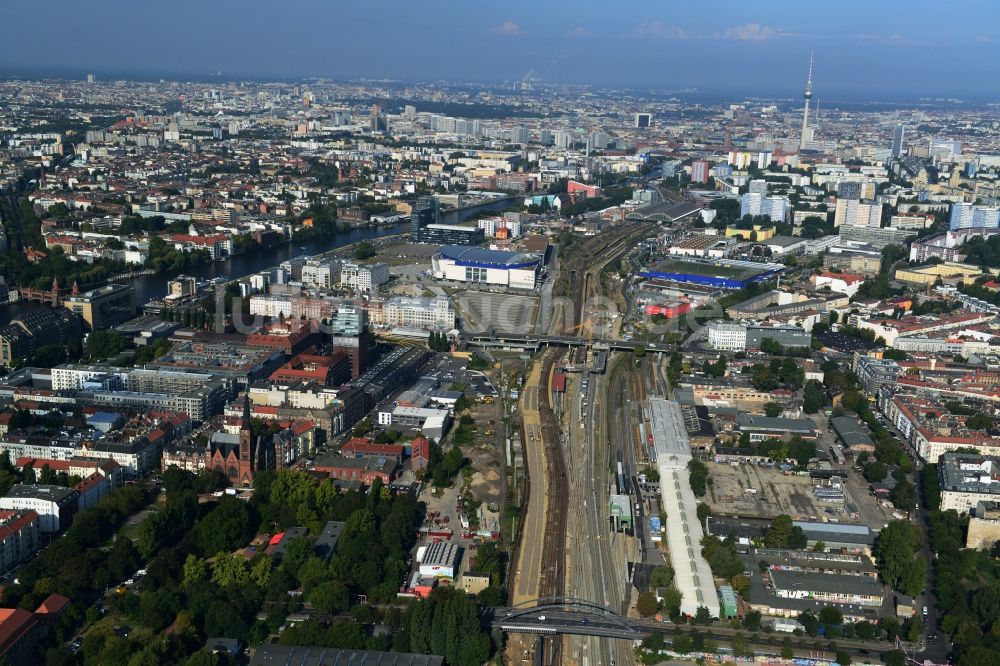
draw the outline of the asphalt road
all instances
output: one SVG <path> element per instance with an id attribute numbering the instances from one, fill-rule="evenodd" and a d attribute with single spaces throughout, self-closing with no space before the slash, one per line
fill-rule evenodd
<path id="1" fill-rule="evenodd" d="M 916 512 L 915 521 L 922 533 L 922 554 L 928 566 L 925 592 L 921 602 L 929 610 L 924 627 L 925 647 L 917 656 L 918 660 L 942 664 L 947 662 L 947 657 L 952 647 L 949 639 L 940 631 L 940 620 L 934 588 L 935 583 L 934 554 L 930 547 L 928 514 L 918 487 L 918 506 Z M 903 449 L 914 465 L 915 475 L 919 481 L 919 470 L 923 467 L 923 463 L 912 448 L 905 443 L 905 438 L 888 419 L 882 419 L 882 423 L 894 438 L 903 444 Z M 928 639 L 933 635 L 935 639 Z"/>
<path id="2" fill-rule="evenodd" d="M 541 567 L 540 561 L 546 522 L 544 480 L 545 460 L 540 417 L 538 412 L 541 375 L 541 365 L 536 362 L 522 391 L 520 408 L 523 426 L 523 438 L 522 445 L 529 478 L 530 488 L 518 555 L 513 600 L 515 604 L 538 597 Z"/>
<path id="3" fill-rule="evenodd" d="M 549 608 L 526 612 L 497 607 L 492 618 L 492 624 L 511 632 L 559 634 L 570 635 L 569 641 L 587 640 L 586 636 L 593 636 L 590 640 L 606 641 L 624 645 L 654 632 L 663 633 L 668 640 L 678 631 L 688 632 L 692 627 L 665 622 L 612 617 L 594 611 Z M 797 637 L 781 634 L 760 634 L 757 641 L 745 631 L 720 624 L 698 626 L 698 630 L 725 646 L 736 636 L 742 636 L 757 653 L 777 654 L 784 639 L 788 638 L 800 657 L 821 652 L 832 658 L 834 650 L 829 649 L 830 640 L 805 636 Z M 870 659 L 895 648 L 891 643 L 845 639 L 834 639 L 835 649 Z"/>

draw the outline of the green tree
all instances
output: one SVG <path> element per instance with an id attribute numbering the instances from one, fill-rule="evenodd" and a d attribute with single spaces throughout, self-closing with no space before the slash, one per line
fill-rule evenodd
<path id="1" fill-rule="evenodd" d="M 70 211 L 67 205 L 61 202 L 57 202 L 49 207 L 47 211 L 50 216 L 60 219 L 67 217 Z"/>
<path id="2" fill-rule="evenodd" d="M 696 459 L 691 459 L 688 464 L 689 476 L 689 480 L 693 493 L 698 497 L 705 496 L 708 473 L 707 467 L 700 461 Z"/>
<path id="3" fill-rule="evenodd" d="M 783 514 L 778 516 L 772 521 L 770 526 L 765 533 L 764 540 L 766 548 L 792 548 L 796 549 L 803 548 L 807 545 L 807 539 L 801 528 L 793 525 L 793 520 L 787 515 Z"/>
<path id="4" fill-rule="evenodd" d="M 680 608 L 682 601 L 682 594 L 675 586 L 671 585 L 664 591 L 662 599 L 662 607 L 669 617 L 677 617 L 680 613 Z"/>
<path id="5" fill-rule="evenodd" d="M 744 565 L 735 548 L 734 542 L 730 539 L 724 541 L 712 536 L 705 536 L 702 540 L 702 553 L 708 562 L 713 573 L 717 576 L 730 581 L 744 570 Z"/>
<path id="6" fill-rule="evenodd" d="M 376 251 L 373 245 L 370 241 L 362 241 L 356 245 L 353 254 L 354 259 L 360 261 L 368 259 L 376 255 Z"/>
<path id="7" fill-rule="evenodd" d="M 691 637 L 689 635 L 679 631 L 672 639 L 672 650 L 677 653 L 682 654 L 687 654 L 691 651 L 693 646 Z"/>
<path id="8" fill-rule="evenodd" d="M 764 405 L 764 411 L 766 416 L 771 417 L 777 417 L 781 414 L 782 410 L 781 406 L 773 402 L 769 402 Z"/>
<path id="9" fill-rule="evenodd" d="M 196 587 L 208 580 L 208 561 L 203 558 L 192 555 L 188 555 L 184 563 L 184 583 L 185 587 Z"/>
<path id="10" fill-rule="evenodd" d="M 880 533 L 875 542 L 874 553 L 881 576 L 890 586 L 910 596 L 918 596 L 923 590 L 926 566 L 922 558 L 915 558 L 914 555 L 919 552 L 919 537 L 916 526 L 904 520 L 897 520 L 889 523 Z"/>
<path id="11" fill-rule="evenodd" d="M 885 479 L 888 472 L 887 466 L 883 463 L 879 461 L 871 461 L 864 465 L 863 470 L 864 478 L 871 483 L 875 483 L 880 482 Z"/>
<path id="12" fill-rule="evenodd" d="M 826 401 L 826 394 L 822 384 L 818 381 L 813 379 L 806 382 L 803 393 L 803 410 L 810 414 L 818 412 L 824 405 Z"/>
<path id="13" fill-rule="evenodd" d="M 111 330 L 97 330 L 87 335 L 86 343 L 86 351 L 88 359 L 94 361 L 100 361 L 118 356 L 127 346 L 125 338 L 116 332 Z"/>
<path id="14" fill-rule="evenodd" d="M 661 632 L 652 632 L 642 640 L 642 645 L 644 648 L 653 652 L 661 652 L 666 646 L 663 633 Z"/>
<path id="15" fill-rule="evenodd" d="M 665 588 L 671 585 L 674 579 L 675 572 L 670 565 L 664 564 L 654 568 L 651 574 L 649 587 L 652 591 L 658 588 Z M 478 567 L 478 556 L 477 558 L 477 569 Z"/>
<path id="16" fill-rule="evenodd" d="M 805 611 L 799 615 L 798 620 L 808 635 L 812 636 L 816 636 L 819 628 L 819 619 L 810 611 Z"/>
<path id="17" fill-rule="evenodd" d="M 66 362 L 67 356 L 65 348 L 60 345 L 43 345 L 37 349 L 30 365 L 45 368 L 51 368 Z"/>
<path id="18" fill-rule="evenodd" d="M 734 576 L 731 582 L 733 589 L 743 598 L 747 600 L 750 586 L 750 579 L 743 574 L 739 574 Z"/>
<path id="19" fill-rule="evenodd" d="M 38 483 L 44 485 L 55 485 L 57 478 L 55 471 L 50 468 L 48 464 L 44 464 L 42 468 L 39 470 Z"/>
<path id="20" fill-rule="evenodd" d="M 349 604 L 348 589 L 343 583 L 335 580 L 330 580 L 316 586 L 309 595 L 308 599 L 311 605 L 322 613 L 334 613 L 348 609 Z"/>
<path id="21" fill-rule="evenodd" d="M 657 600 L 656 595 L 651 592 L 647 591 L 639 594 L 636 607 L 637 611 L 644 617 L 650 617 L 656 614 L 659 609 L 659 603 Z"/>
<path id="22" fill-rule="evenodd" d="M 862 640 L 873 640 L 876 635 L 876 629 L 875 625 L 867 621 L 862 621 L 854 625 L 855 636 Z"/>
<path id="23" fill-rule="evenodd" d="M 818 618 L 821 623 L 828 626 L 833 625 L 839 625 L 843 623 L 843 617 L 842 613 L 838 608 L 831 606 L 825 606 L 820 611 Z"/>
<path id="24" fill-rule="evenodd" d="M 905 653 L 899 650 L 895 650 L 884 654 L 882 656 L 883 661 L 886 666 L 906 666 L 907 662 L 907 658 Z"/>
<path id="25" fill-rule="evenodd" d="M 896 485 L 890 490 L 889 498 L 895 507 L 903 511 L 912 511 L 916 506 L 916 488 L 908 478 L 904 478 L 897 481 Z"/>
<path id="26" fill-rule="evenodd" d="M 711 516 L 711 510 L 710 506 L 703 502 L 699 502 L 696 508 L 696 515 L 704 528 L 706 524 L 707 518 Z"/>
<path id="27" fill-rule="evenodd" d="M 247 585 L 250 580 L 247 561 L 239 554 L 219 552 L 215 557 L 212 563 L 212 581 L 221 587 L 233 586 L 242 587 Z"/>
<path id="28" fill-rule="evenodd" d="M 221 499 L 217 507 L 198 523 L 195 529 L 196 541 L 201 552 L 205 554 L 231 550 L 245 545 L 250 540 L 255 526 L 246 503 L 233 497 L 226 496 Z"/>
<path id="29" fill-rule="evenodd" d="M 760 348 L 763 353 L 774 355 L 778 355 L 782 353 L 782 348 L 780 344 L 772 338 L 766 337 L 761 340 Z"/>

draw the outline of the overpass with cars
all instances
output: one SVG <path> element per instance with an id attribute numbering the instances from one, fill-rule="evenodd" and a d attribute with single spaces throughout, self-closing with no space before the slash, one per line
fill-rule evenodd
<path id="1" fill-rule="evenodd" d="M 655 633 L 664 633 L 668 644 L 672 635 L 690 629 L 687 625 L 625 616 L 599 603 L 568 597 L 550 597 L 529 600 L 515 606 L 484 609 L 483 623 L 491 628 L 508 633 L 533 634 L 539 636 L 576 635 L 638 641 Z M 917 646 L 897 640 L 896 643 L 850 639 L 835 639 L 835 648 L 830 648 L 830 640 L 821 647 L 816 638 L 789 636 L 796 652 L 808 654 L 810 658 L 830 661 L 834 651 L 839 650 L 854 656 L 878 656 L 899 648 L 909 655 L 915 653 Z M 705 634 L 723 643 L 747 634 L 728 626 L 698 626 Z M 759 655 L 773 649 L 776 653 L 780 650 L 782 637 L 775 641 L 769 636 L 758 641 L 749 641 Z M 720 647 L 719 653 L 730 652 L 729 648 Z"/>
<path id="2" fill-rule="evenodd" d="M 674 347 L 670 345 L 606 338 L 593 338 L 565 335 L 539 335 L 490 331 L 488 332 L 463 334 L 462 339 L 469 346 L 478 347 L 536 351 L 542 347 L 550 346 L 569 347 L 590 347 L 599 351 L 629 351 L 644 350 L 650 353 L 674 351 Z"/>

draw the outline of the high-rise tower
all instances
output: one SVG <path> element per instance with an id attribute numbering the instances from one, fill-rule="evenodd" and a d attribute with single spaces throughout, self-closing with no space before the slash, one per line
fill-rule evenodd
<path id="1" fill-rule="evenodd" d="M 891 151 L 891 156 L 894 158 L 900 158 L 905 150 L 905 124 L 899 124 L 895 126 Z"/>
<path id="2" fill-rule="evenodd" d="M 799 147 L 800 151 L 804 149 L 809 139 L 808 132 L 809 107 L 813 92 L 812 74 L 813 70 L 813 53 L 811 50 L 810 55 L 808 75 L 806 86 L 803 96 L 804 102 L 803 117 L 802 124 Z"/>

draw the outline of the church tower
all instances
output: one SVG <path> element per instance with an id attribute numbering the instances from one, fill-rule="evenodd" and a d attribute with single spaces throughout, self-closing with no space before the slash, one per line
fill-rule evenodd
<path id="1" fill-rule="evenodd" d="M 252 476 L 253 470 L 253 463 L 255 444 L 255 439 L 252 427 L 249 395 L 246 391 L 244 402 L 244 412 L 240 432 L 240 443 L 239 460 L 241 477 L 249 472 Z"/>

